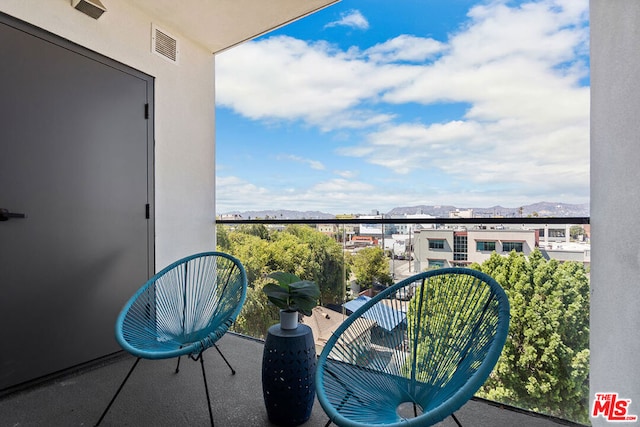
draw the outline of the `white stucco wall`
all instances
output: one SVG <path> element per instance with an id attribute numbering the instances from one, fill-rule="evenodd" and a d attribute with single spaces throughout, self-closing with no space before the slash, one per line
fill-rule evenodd
<path id="1" fill-rule="evenodd" d="M 640 149 L 640 3 L 636 0 L 590 0 L 591 24 L 591 244 L 591 290 L 590 345 L 591 349 L 590 390 L 592 408 L 595 393 L 616 392 L 620 399 L 631 399 L 629 414 L 640 416 L 640 228 L 638 219 L 640 212 L 640 177 L 639 173 Z M 594 426 L 610 425 L 603 417 L 591 418 Z"/>
<path id="2" fill-rule="evenodd" d="M 97 21 L 74 9 L 69 0 L 1 0 L 0 11 L 30 23 L 122 63 L 155 77 L 155 186 L 156 270 L 179 258 L 190 253 L 214 249 L 215 190 L 214 174 L 214 56 L 203 47 L 183 37 L 173 28 L 165 26 L 161 20 L 145 15 L 122 0 L 109 0 L 106 4 L 108 11 Z M 178 39 L 180 51 L 178 66 L 151 52 L 151 32 L 152 22 Z"/>

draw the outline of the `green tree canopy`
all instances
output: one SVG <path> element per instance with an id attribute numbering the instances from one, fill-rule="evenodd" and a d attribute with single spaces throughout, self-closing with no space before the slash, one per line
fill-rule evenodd
<path id="1" fill-rule="evenodd" d="M 546 261 L 538 249 L 527 257 L 520 253 L 513 252 L 505 257 L 495 254 L 481 265 L 475 264 L 471 266 L 493 276 L 505 289 L 511 303 L 511 319 L 509 336 L 502 354 L 492 374 L 478 395 L 489 399 L 583 423 L 588 423 L 589 303 L 589 282 L 586 270 L 582 264 L 575 262 L 560 263 L 555 260 Z"/>
<path id="2" fill-rule="evenodd" d="M 570 238 L 574 240 L 578 239 L 580 235 L 586 235 L 585 231 L 583 227 L 578 225 L 574 225 L 570 227 Z"/>
<path id="3" fill-rule="evenodd" d="M 249 285 L 245 305 L 234 327 L 236 331 L 258 337 L 264 337 L 269 326 L 278 322 L 278 312 L 273 305 L 267 303 L 267 298 L 262 289 L 266 282 L 265 277 L 276 270 L 292 273 L 304 280 L 312 281 L 318 284 L 321 292 L 320 304 L 341 303 L 343 299 L 344 275 L 344 260 L 341 246 L 331 238 L 306 225 L 291 225 L 281 231 L 271 230 L 263 225 L 242 225 L 234 230 L 224 226 L 218 226 L 217 231 L 218 250 L 226 252 L 238 258 L 246 269 Z"/>
<path id="4" fill-rule="evenodd" d="M 253 235 L 262 239 L 268 240 L 269 236 L 269 232 L 267 228 L 264 224 L 243 224 L 238 227 L 237 231 L 246 234 Z"/>
<path id="5" fill-rule="evenodd" d="M 384 285 L 388 285 L 394 283 L 390 273 L 389 262 L 381 248 L 377 247 L 367 247 L 360 250 L 351 258 L 353 272 L 356 278 L 356 283 L 363 289 L 371 288 L 374 283 L 379 283 Z"/>
<path id="6" fill-rule="evenodd" d="M 321 304 L 336 303 L 341 303 L 343 299 L 345 268 L 342 248 L 335 240 L 311 227 L 303 225 L 290 225 L 281 233 L 276 233 L 271 236 L 275 239 L 282 239 L 286 236 L 290 236 L 297 241 L 299 245 L 304 246 L 307 256 L 296 261 L 300 271 L 296 273 L 293 269 L 286 270 L 277 264 L 272 265 L 273 269 L 293 272 L 304 280 L 314 281 L 319 285 L 321 292 L 320 300 Z M 272 257 L 277 258 L 275 252 Z"/>

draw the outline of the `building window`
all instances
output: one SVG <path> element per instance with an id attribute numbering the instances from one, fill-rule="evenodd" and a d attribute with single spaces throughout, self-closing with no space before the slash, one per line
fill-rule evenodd
<path id="1" fill-rule="evenodd" d="M 523 242 L 503 242 L 502 247 L 503 245 L 503 252 L 509 252 L 514 251 L 519 252 L 523 252 Z"/>
<path id="2" fill-rule="evenodd" d="M 429 248 L 430 250 L 437 249 L 444 249 L 444 242 L 446 242 L 442 239 L 429 239 Z"/>
<path id="3" fill-rule="evenodd" d="M 467 253 L 467 236 L 454 236 L 454 253 Z"/>
<path id="4" fill-rule="evenodd" d="M 429 259 L 428 262 L 428 268 L 431 269 L 436 268 L 440 268 L 444 267 L 445 263 L 445 261 L 443 260 L 435 260 Z"/>
<path id="5" fill-rule="evenodd" d="M 565 229 L 549 229 L 549 237 L 556 238 L 565 238 Z"/>
<path id="6" fill-rule="evenodd" d="M 495 251 L 496 249 L 496 242 L 494 241 L 477 241 L 476 244 L 476 250 L 479 251 Z"/>
<path id="7" fill-rule="evenodd" d="M 454 235 L 454 250 L 453 259 L 457 261 L 467 261 L 467 235 L 460 235 L 458 236 Z"/>

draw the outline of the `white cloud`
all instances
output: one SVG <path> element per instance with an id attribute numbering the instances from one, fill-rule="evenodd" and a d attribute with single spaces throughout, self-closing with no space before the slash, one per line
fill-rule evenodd
<path id="1" fill-rule="evenodd" d="M 377 102 L 379 94 L 417 75 L 419 70 L 405 69 L 386 69 L 360 58 L 360 52 L 343 52 L 324 42 L 311 43 L 284 36 L 279 36 L 256 42 L 250 42 L 219 55 L 216 65 L 216 77 L 218 82 L 225 82 L 216 86 L 217 105 L 230 108 L 248 118 L 258 120 L 282 120 L 291 121 L 300 120 L 325 130 L 340 128 L 358 128 L 377 125 L 390 121 L 393 117 L 393 112 L 379 112 L 370 108 L 362 108 L 363 103 Z"/>
<path id="2" fill-rule="evenodd" d="M 543 2 L 525 5 L 520 9 L 512 9 L 500 4 L 475 7 L 470 14 L 473 20 L 465 30 L 449 39 L 451 49 L 431 65 L 422 67 L 421 75 L 383 94 L 384 100 L 389 102 L 434 104 L 441 101 L 463 103 L 471 106 L 462 120 L 440 123 L 392 123 L 371 133 L 360 145 L 340 149 L 341 154 L 360 158 L 405 174 L 422 169 L 436 170 L 453 180 L 466 181 L 470 187 L 474 184 L 516 186 L 524 192 L 543 191 L 554 194 L 566 189 L 582 196 L 588 195 L 589 171 L 589 88 L 579 86 L 579 82 L 588 72 L 586 65 L 575 59 L 576 53 L 584 48 L 589 32 L 583 27 L 587 2 L 570 2 L 568 9 L 557 7 L 560 2 Z"/>
<path id="3" fill-rule="evenodd" d="M 332 22 L 325 25 L 325 28 L 340 26 L 344 26 L 358 29 L 365 30 L 369 28 L 369 24 L 366 18 L 362 15 L 360 11 L 356 10 L 351 10 L 342 14 L 340 20 Z"/>
<path id="4" fill-rule="evenodd" d="M 331 179 L 313 184 L 308 187 L 292 189 L 288 188 L 279 190 L 261 188 L 240 178 L 232 176 L 217 176 L 216 195 L 217 213 L 222 213 L 239 210 L 240 211 L 270 209 L 318 210 L 325 212 L 342 213 L 351 212 L 352 208 L 362 206 L 364 213 L 374 208 L 378 201 L 371 198 L 371 194 L 375 190 L 374 186 L 368 183 L 341 178 Z M 399 197 L 395 201 L 401 201 Z"/>
<path id="5" fill-rule="evenodd" d="M 286 155 L 282 156 L 278 156 L 277 159 L 281 160 L 283 159 L 305 164 L 306 164 L 313 169 L 318 170 L 323 170 L 326 168 L 322 162 L 316 160 L 308 159 L 299 156 L 293 155 Z"/>
<path id="6" fill-rule="evenodd" d="M 496 202 L 520 204 L 527 198 L 547 198 L 554 194 L 566 202 L 588 201 L 589 183 L 589 88 L 580 84 L 589 72 L 585 57 L 588 52 L 588 0 L 543 0 L 514 7 L 499 1 L 474 7 L 465 26 L 444 40 L 401 35 L 363 51 L 356 47 L 344 51 L 323 42 L 312 43 L 287 37 L 276 37 L 248 43 L 217 56 L 217 78 L 225 83 L 217 87 L 218 103 L 254 120 L 299 121 L 326 131 L 360 129 L 361 141 L 339 148 L 337 154 L 395 171 L 409 181 L 415 190 L 386 190 L 379 184 L 368 190 L 333 188 L 342 181 L 324 181 L 325 195 L 319 198 L 320 185 L 299 193 L 297 199 L 310 202 L 316 199 L 324 205 L 351 197 L 350 206 L 369 206 L 372 192 L 381 204 L 399 201 L 402 205 L 423 203 L 424 194 L 429 194 L 434 204 L 454 202 L 468 206 L 484 197 L 495 197 Z M 393 107 L 409 103 L 431 106 L 452 103 L 469 106 L 463 116 L 431 122 L 429 116 L 402 123 L 402 115 Z"/>
<path id="7" fill-rule="evenodd" d="M 400 35 L 400 36 L 374 46 L 364 51 L 364 54 L 371 60 L 375 62 L 394 62 L 401 61 L 422 62 L 442 52 L 446 47 L 446 45 L 436 40 L 428 38 L 424 38 L 408 35 Z"/>
<path id="8" fill-rule="evenodd" d="M 500 204 L 506 207 L 517 207 L 531 202 L 529 195 L 537 196 L 536 200 L 544 200 L 544 189 L 533 189 L 524 194 L 521 188 L 493 189 L 460 188 L 456 183 L 443 185 L 425 181 L 419 188 L 405 180 L 388 187 L 383 187 L 370 183 L 348 179 L 330 179 L 305 188 L 274 190 L 268 190 L 235 177 L 217 177 L 217 214 L 235 211 L 266 210 L 271 209 L 317 210 L 333 214 L 346 213 L 357 213 L 366 214 L 375 209 L 384 212 L 398 206 L 436 205 L 445 204 L 455 205 L 459 207 L 487 207 L 487 197 L 492 195 L 500 200 Z M 567 196 L 563 201 L 570 203 L 581 201 L 571 199 L 572 192 L 562 193 L 567 188 L 563 186 L 556 189 L 559 198 Z M 235 182 L 231 187 L 227 185 L 229 181 Z M 241 194 L 233 194 L 238 190 L 242 190 Z M 560 174 L 556 179 L 563 179 Z"/>
<path id="9" fill-rule="evenodd" d="M 227 212 L 231 210 L 235 210 L 239 200 L 244 200 L 249 201 L 268 197 L 269 190 L 234 176 L 216 176 L 216 201 L 218 212 Z"/>
<path id="10" fill-rule="evenodd" d="M 418 102 L 427 104 L 441 101 L 471 103 L 468 118 L 497 121 L 509 118 L 552 124 L 583 117 L 588 111 L 588 89 L 578 87 L 578 82 L 588 74 L 588 66 L 576 59 L 576 52 L 583 50 L 588 40 L 588 30 L 580 25 L 582 15 L 575 10 L 558 8 L 557 1 L 524 4 L 521 8 L 509 8 L 501 4 L 474 7 L 470 13 L 472 20 L 463 32 L 453 35 L 449 42 L 450 50 L 431 66 L 424 67 L 420 76 L 385 93 L 385 101 L 396 103 Z M 589 3 L 582 1 L 584 13 Z"/>
<path id="11" fill-rule="evenodd" d="M 358 176 L 358 172 L 349 170 L 335 170 L 334 173 L 342 178 L 349 179 L 350 179 L 354 178 Z"/>
<path id="12" fill-rule="evenodd" d="M 344 194 L 352 192 L 365 191 L 363 192 L 372 191 L 375 189 L 372 185 L 367 183 L 356 181 L 339 178 L 327 181 L 318 183 L 313 186 L 311 190 L 318 190 L 323 192 L 336 193 L 340 193 Z"/>

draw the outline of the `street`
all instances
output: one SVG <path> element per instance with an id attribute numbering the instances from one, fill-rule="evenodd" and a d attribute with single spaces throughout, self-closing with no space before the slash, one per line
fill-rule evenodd
<path id="1" fill-rule="evenodd" d="M 412 275 L 416 274 L 414 270 L 414 266 L 410 265 L 410 261 L 406 260 L 392 260 L 389 259 L 390 271 L 394 279 L 394 283 Z"/>

